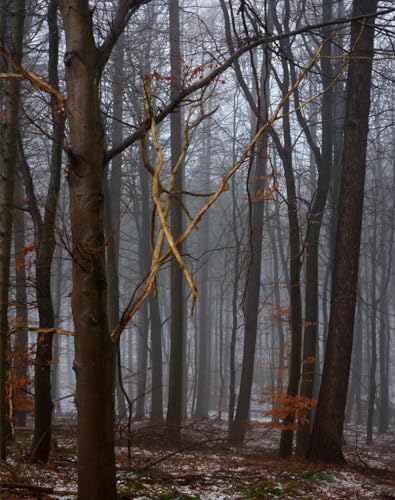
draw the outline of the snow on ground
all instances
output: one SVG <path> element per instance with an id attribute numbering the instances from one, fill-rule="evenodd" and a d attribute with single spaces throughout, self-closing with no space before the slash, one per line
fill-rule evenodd
<path id="1" fill-rule="evenodd" d="M 362 429 L 355 427 L 348 429 L 346 435 L 346 456 L 349 464 L 344 468 L 313 464 L 297 460 L 279 460 L 276 455 L 279 432 L 268 429 L 265 424 L 256 424 L 252 426 L 243 450 L 228 447 L 225 438 L 226 426 L 219 422 L 208 421 L 189 426 L 184 434 L 185 440 L 178 448 L 166 448 L 157 433 L 154 446 L 142 429 L 137 429 L 131 442 L 141 445 L 131 447 L 129 460 L 126 446 L 116 448 L 119 499 L 206 500 L 269 499 L 301 499 L 305 500 L 328 499 L 395 499 L 395 442 L 393 433 L 376 437 L 372 446 L 366 446 Z M 76 499 L 77 484 L 75 444 L 68 431 L 58 433 L 57 446 L 47 466 L 28 463 L 27 459 L 30 437 L 25 435 L 25 440 L 13 446 L 9 459 L 0 466 L 1 491 L 0 497 L 7 499 L 38 498 L 34 489 L 11 488 L 15 485 L 47 488 L 40 497 L 51 499 Z M 207 435 L 215 438 L 210 445 Z"/>

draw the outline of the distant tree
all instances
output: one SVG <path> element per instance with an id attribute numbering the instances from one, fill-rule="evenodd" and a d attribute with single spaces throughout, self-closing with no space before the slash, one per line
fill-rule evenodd
<path id="1" fill-rule="evenodd" d="M 198 306 L 199 329 L 198 344 L 198 363 L 197 386 L 197 395 L 195 413 L 195 417 L 207 418 L 209 414 L 210 396 L 210 346 L 212 341 L 210 319 L 209 288 L 209 266 L 208 251 L 210 247 L 210 219 L 208 213 L 205 218 L 203 226 L 199 232 L 199 254 L 203 256 L 201 260 L 201 269 L 199 275 L 199 280 L 200 300 Z M 212 146 L 210 122 L 206 121 L 204 129 L 204 148 L 201 162 L 204 169 L 204 177 L 200 191 L 204 193 L 210 193 L 211 150 Z"/>

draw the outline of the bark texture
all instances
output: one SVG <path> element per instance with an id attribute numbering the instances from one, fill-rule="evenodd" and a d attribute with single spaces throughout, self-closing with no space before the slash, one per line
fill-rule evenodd
<path id="1" fill-rule="evenodd" d="M 17 134 L 19 123 L 19 111 L 20 85 L 18 79 L 8 79 L 6 86 L 5 111 L 5 124 L 0 133 L 0 279 L 0 459 L 6 459 L 6 444 L 8 431 L 7 414 L 8 394 L 6 386 L 8 360 L 7 355 L 9 339 L 8 309 L 9 277 L 11 254 L 12 223 L 14 192 L 17 158 Z M 22 59 L 22 51 L 25 8 L 25 0 L 15 0 L 9 5 L 2 3 L 0 11 L 3 35 L 7 34 L 3 23 L 7 18 L 9 22 L 8 31 L 8 40 L 10 49 L 16 61 L 20 63 Z M 0 65 L 6 69 L 7 65 L 2 61 Z"/>
<path id="2" fill-rule="evenodd" d="M 184 294 L 183 273 L 174 258 L 171 264 L 171 343 L 169 375 L 169 387 L 167 421 L 168 435 L 172 440 L 179 440 L 181 436 L 181 423 L 183 418 L 184 398 L 184 359 L 185 343 L 184 320 Z M 172 79 L 171 88 L 171 99 L 178 95 L 181 88 L 180 17 L 178 0 L 169 0 L 170 34 L 170 58 Z M 182 133 L 180 109 L 176 109 L 171 116 L 171 165 L 175 166 L 182 150 Z M 182 232 L 182 206 L 178 200 L 173 199 L 171 207 L 171 227 L 174 238 L 178 237 Z M 175 182 L 174 190 L 178 192 L 182 192 L 182 177 L 180 171 Z"/>
<path id="3" fill-rule="evenodd" d="M 369 120 L 372 60 L 374 53 L 374 22 L 371 17 L 368 22 L 354 21 L 351 28 L 351 44 L 355 43 L 361 32 L 358 44 L 350 63 L 347 84 L 347 97 L 339 214 L 336 242 L 333 285 L 326 355 L 315 421 L 308 456 L 312 459 L 318 459 L 333 462 L 344 462 L 342 443 L 345 410 L 353 340 L 353 333 L 357 286 L 366 163 L 366 154 Z M 353 16 L 372 13 L 377 10 L 377 0 L 353 0 Z"/>
<path id="4" fill-rule="evenodd" d="M 91 12 L 88 3 L 77 0 L 59 1 L 66 37 L 66 54 L 67 116 L 70 128 L 70 141 L 68 175 L 70 194 L 70 213 L 72 233 L 73 257 L 72 276 L 73 280 L 72 305 L 75 333 L 75 368 L 77 383 L 76 393 L 78 417 L 78 499 L 112 500 L 116 498 L 115 464 L 113 426 L 114 411 L 113 394 L 113 346 L 109 334 L 106 297 L 107 287 L 106 281 L 103 192 L 104 158 L 104 134 L 100 110 L 98 90 L 101 70 L 100 57 L 94 41 Z"/>

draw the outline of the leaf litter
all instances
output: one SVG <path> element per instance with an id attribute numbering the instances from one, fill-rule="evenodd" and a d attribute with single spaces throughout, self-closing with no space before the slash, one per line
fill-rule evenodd
<path id="1" fill-rule="evenodd" d="M 124 435 L 119 435 L 116 449 L 117 465 L 117 487 L 119 500 L 137 499 L 180 500 L 292 499 L 314 500 L 319 499 L 395 499 L 395 430 L 376 436 L 372 445 L 366 446 L 364 430 L 357 426 L 347 427 L 345 451 L 347 466 L 339 467 L 313 463 L 294 458 L 287 460 L 277 458 L 279 431 L 269 428 L 266 423 L 252 423 L 244 447 L 239 449 L 229 445 L 226 439 L 226 424 L 212 419 L 189 422 L 184 429 L 182 443 L 169 445 L 165 439 L 164 429 L 148 427 L 142 423 L 136 424 L 129 441 L 133 444 L 129 458 Z M 71 500 L 77 497 L 76 445 L 69 428 L 65 426 L 55 430 L 56 445 L 47 464 L 30 463 L 29 458 L 30 435 L 23 432 L 10 447 L 9 459 L 0 465 L 1 497 L 9 500 L 38 498 Z"/>

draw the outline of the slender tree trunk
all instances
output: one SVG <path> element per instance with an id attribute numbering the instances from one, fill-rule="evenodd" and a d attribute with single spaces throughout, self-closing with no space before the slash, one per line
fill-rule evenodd
<path id="1" fill-rule="evenodd" d="M 149 297 L 150 316 L 151 336 L 151 353 L 152 375 L 151 404 L 151 422 L 159 424 L 163 423 L 163 393 L 162 352 L 162 330 L 159 305 L 158 302 L 151 293 Z"/>
<path id="2" fill-rule="evenodd" d="M 15 187 L 15 201 L 16 209 L 14 213 L 14 239 L 15 261 L 16 289 L 16 322 L 17 326 L 16 330 L 14 347 L 15 369 L 15 377 L 20 385 L 22 379 L 26 381 L 14 394 L 15 418 L 16 425 L 23 427 L 26 425 L 26 410 L 24 410 L 24 402 L 27 396 L 28 361 L 28 336 L 27 329 L 28 315 L 27 304 L 26 281 L 25 258 L 23 250 L 25 246 L 25 215 L 22 209 L 23 205 L 24 193 L 21 181 L 17 177 Z"/>
<path id="3" fill-rule="evenodd" d="M 178 441 L 181 436 L 181 425 L 184 414 L 184 386 L 185 382 L 184 358 L 186 337 L 184 329 L 184 288 L 182 271 L 174 258 L 171 263 L 171 344 L 169 374 L 169 387 L 167 417 L 167 426 L 169 438 Z M 169 0 L 169 11 L 170 25 L 169 29 L 170 41 L 170 59 L 172 79 L 170 93 L 171 100 L 177 95 L 181 88 L 180 14 L 178 0 Z M 171 116 L 171 165 L 175 166 L 182 150 L 182 130 L 180 109 L 176 109 Z M 182 207 L 180 201 L 173 199 L 171 207 L 171 222 L 172 234 L 176 239 L 182 232 Z M 181 172 L 179 172 L 174 187 L 175 191 L 181 192 L 183 183 Z"/>
<path id="4" fill-rule="evenodd" d="M 231 183 L 232 209 L 232 225 L 233 239 L 235 248 L 233 281 L 232 286 L 232 297 L 231 302 L 232 316 L 231 332 L 229 350 L 229 405 L 228 428 L 229 433 L 234 419 L 236 394 L 235 396 L 236 380 L 236 345 L 238 325 L 238 299 L 240 275 L 240 239 L 238 234 L 237 201 L 236 191 L 237 187 L 236 182 L 236 178 L 232 176 Z M 234 118 L 233 127 L 232 156 L 232 163 L 234 164 L 236 160 L 236 140 L 237 126 L 236 121 Z"/>
<path id="5" fill-rule="evenodd" d="M 137 391 L 136 412 L 135 416 L 136 420 L 142 420 L 145 416 L 145 397 L 147 382 L 147 371 L 148 349 L 149 316 L 148 315 L 148 302 L 144 302 L 140 310 L 140 317 L 139 315 L 140 322 L 138 335 L 137 356 Z"/>
<path id="6" fill-rule="evenodd" d="M 105 194 L 107 199 L 105 205 L 105 227 L 106 237 L 109 242 L 107 246 L 107 301 L 109 328 L 111 332 L 119 322 L 119 256 L 121 215 L 122 155 L 118 155 L 111 161 L 111 174 L 107 182 Z M 124 79 L 124 42 L 122 36 L 113 50 L 112 92 L 113 106 L 111 129 L 111 138 L 112 144 L 119 144 L 122 140 L 123 99 Z M 114 366 L 115 388 L 118 405 L 117 409 L 120 418 L 124 418 L 126 414 L 125 398 L 120 386 L 121 368 L 120 357 L 120 350 L 116 344 L 114 350 L 115 361 Z"/>
<path id="7" fill-rule="evenodd" d="M 288 113 L 289 107 L 289 101 L 284 106 L 283 128 L 284 140 L 284 147 L 280 142 L 278 135 L 272 129 L 272 137 L 283 163 L 287 194 L 287 209 L 289 229 L 289 251 L 290 255 L 289 270 L 290 323 L 291 343 L 287 396 L 291 398 L 295 397 L 299 391 L 301 364 L 302 336 L 302 311 L 300 281 L 301 264 L 300 251 L 300 233 L 298 217 L 298 203 L 295 178 L 292 161 L 292 150 L 291 127 Z M 293 430 L 295 419 L 295 411 L 291 411 L 283 421 L 284 428 L 281 433 L 279 452 L 281 457 L 286 457 L 292 453 L 293 441 Z M 286 61 L 282 64 L 284 71 L 282 93 L 287 92 L 290 84 L 289 71 Z"/>
<path id="8" fill-rule="evenodd" d="M 347 405 L 349 409 L 347 420 L 351 422 L 352 418 L 354 403 L 355 401 L 355 421 L 358 425 L 362 425 L 362 401 L 361 397 L 362 377 L 363 341 L 363 332 L 362 309 L 361 305 L 358 301 L 356 308 L 356 316 L 354 332 L 352 360 L 352 367 L 350 387 Z"/>
<path id="9" fill-rule="evenodd" d="M 20 85 L 18 79 L 10 78 L 7 83 L 7 96 L 5 100 L 5 125 L 1 133 L 0 142 L 0 459 L 6 459 L 6 446 L 8 425 L 6 421 L 8 400 L 8 394 L 6 385 L 8 364 L 7 355 L 9 340 L 8 309 L 9 275 L 11 253 L 12 223 L 15 177 L 17 157 L 17 134 L 19 123 L 19 109 Z M 7 18 L 10 24 L 8 40 L 15 60 L 20 63 L 22 59 L 22 53 L 25 7 L 25 0 L 14 0 L 11 5 L 1 4 L 1 24 Z"/>
<path id="10" fill-rule="evenodd" d="M 51 268 L 55 246 L 55 224 L 60 186 L 64 125 L 64 117 L 55 111 L 57 103 L 55 97 L 51 96 L 53 135 L 50 170 L 50 177 L 43 221 L 35 220 L 36 262 L 36 292 L 39 317 L 39 328 L 54 328 L 55 320 L 51 291 Z M 31 452 L 32 458 L 42 461 L 48 461 L 51 444 L 51 432 L 52 418 L 51 375 L 53 334 L 39 333 L 37 340 L 37 349 L 35 363 L 35 376 L 34 380 L 35 394 L 34 432 Z M 49 55 L 48 68 L 49 82 L 54 88 L 58 88 L 58 62 L 59 40 L 57 21 L 57 4 L 55 0 L 51 0 L 48 8 L 49 46 Z"/>
<path id="11" fill-rule="evenodd" d="M 54 289 L 54 326 L 57 328 L 61 327 L 62 305 L 63 266 L 63 247 L 59 245 L 56 252 L 55 271 L 52 286 L 53 291 Z M 51 377 L 51 395 L 53 402 L 59 399 L 61 384 L 60 369 L 61 371 L 61 356 L 62 340 L 61 335 L 55 335 L 53 349 L 53 354 L 54 362 Z M 56 414 L 60 414 L 60 404 L 55 405 L 55 410 Z"/>
<path id="12" fill-rule="evenodd" d="M 389 352 L 388 347 L 390 336 L 389 327 L 386 323 L 386 316 L 383 310 L 380 315 L 379 355 L 380 364 L 379 373 L 380 377 L 379 396 L 379 413 L 378 432 L 381 433 L 388 431 L 389 427 L 389 391 L 390 387 L 389 380 L 389 364 L 388 360 Z"/>
<path id="13" fill-rule="evenodd" d="M 308 221 L 308 225 L 305 246 L 307 251 L 306 260 L 305 317 L 302 362 L 302 375 L 300 393 L 305 399 L 312 400 L 315 382 L 317 345 L 318 341 L 319 309 L 319 246 L 321 225 L 329 189 L 332 166 L 332 148 L 333 144 L 332 135 L 333 128 L 332 121 L 333 95 L 330 86 L 332 82 L 331 44 L 327 43 L 323 48 L 323 56 L 321 62 L 322 86 L 324 93 L 322 100 L 322 147 L 321 154 L 317 156 L 318 177 L 316 194 L 313 199 Z M 307 450 L 310 434 L 312 414 L 311 410 L 303 410 L 303 418 L 308 422 L 300 422 L 298 426 L 296 452 L 303 457 Z M 332 0 L 326 0 L 323 4 L 323 21 L 329 21 L 332 17 Z M 324 28 L 322 37 L 327 38 L 330 33 L 330 28 Z"/>
<path id="14" fill-rule="evenodd" d="M 194 417 L 207 418 L 209 413 L 210 393 L 210 380 L 209 365 L 211 336 L 209 291 L 209 261 L 207 253 L 210 247 L 210 218 L 208 212 L 204 219 L 202 228 L 199 232 L 199 253 L 204 256 L 201 261 L 200 282 L 200 300 L 198 305 L 199 311 L 198 362 L 197 385 L 197 399 Z M 205 168 L 202 192 L 210 192 L 211 146 L 211 130 L 210 125 L 206 121 L 205 139 L 205 150 L 201 165 Z"/>
<path id="15" fill-rule="evenodd" d="M 338 228 L 336 240 L 335 263 L 328 337 L 324 368 L 315 421 L 308 456 L 312 459 L 319 459 L 331 462 L 344 462 L 342 447 L 343 428 L 351 358 L 356 297 L 363 206 L 367 140 L 369 125 L 369 119 L 372 61 L 374 53 L 374 21 L 371 17 L 367 23 L 354 21 L 351 26 L 351 44 L 355 43 L 360 32 L 363 31 L 350 63 L 347 84 L 347 96 L 345 129 Z M 353 0 L 353 15 L 376 12 L 377 0 Z"/>
<path id="16" fill-rule="evenodd" d="M 224 363 L 224 332 L 225 328 L 224 321 L 224 305 L 225 301 L 224 296 L 225 295 L 224 288 L 224 283 L 222 280 L 220 286 L 219 321 L 219 333 L 218 337 L 219 349 L 219 358 L 218 362 L 219 376 L 219 388 L 217 408 L 218 408 L 218 419 L 222 421 L 222 413 L 224 405 L 225 382 Z"/>
<path id="17" fill-rule="evenodd" d="M 250 251 L 246 282 L 245 323 L 242 369 L 239 394 L 235 418 L 230 426 L 229 435 L 229 441 L 241 444 L 244 440 L 248 422 L 254 367 L 256 340 L 258 320 L 262 250 L 263 218 L 263 213 L 266 167 L 267 169 L 267 135 L 264 135 L 257 145 L 256 156 L 249 183 L 250 201 Z"/>
<path id="18" fill-rule="evenodd" d="M 276 396 L 283 393 L 284 380 L 284 373 L 283 369 L 285 353 L 285 337 L 283 325 L 283 319 L 280 313 L 275 321 L 278 335 L 278 355 L 275 362 L 274 370 L 278 372 L 275 378 L 274 389 L 274 409 L 279 406 Z M 271 225 L 269 222 L 269 236 L 271 243 L 273 262 L 273 272 L 274 294 L 275 305 L 281 308 L 280 279 L 279 263 L 276 239 Z M 278 418 L 274 418 L 274 421 L 278 422 Z M 280 246 L 281 242 L 279 242 Z"/>
<path id="19" fill-rule="evenodd" d="M 381 252 L 377 245 L 377 208 L 376 203 L 374 203 L 373 212 L 372 229 L 371 260 L 370 264 L 371 272 L 371 287 L 370 302 L 371 306 L 370 315 L 370 356 L 368 398 L 368 407 L 366 428 L 367 430 L 366 444 L 371 444 L 373 440 L 373 424 L 377 384 L 376 380 L 377 358 L 377 326 L 378 302 L 376 289 L 377 285 L 376 281 L 377 277 L 377 259 Z M 373 194 L 377 197 L 377 192 Z"/>
<path id="20" fill-rule="evenodd" d="M 300 256 L 300 239 L 299 224 L 297 212 L 297 199 L 294 174 L 292 167 L 292 159 L 290 136 L 290 127 L 288 117 L 285 117 L 284 122 L 285 129 L 284 131 L 285 143 L 283 161 L 284 166 L 287 191 L 287 206 L 289 223 L 290 279 L 289 285 L 290 305 L 291 310 L 290 315 L 291 346 L 289 370 L 289 377 L 287 391 L 287 396 L 293 397 L 298 394 L 299 388 L 301 364 L 302 334 L 302 310 L 301 301 L 300 278 L 301 263 Z M 293 437 L 293 427 L 295 419 L 295 412 L 293 411 L 288 414 L 283 423 L 285 427 L 281 432 L 280 447 L 279 452 L 281 457 L 286 457 L 292 453 Z"/>

